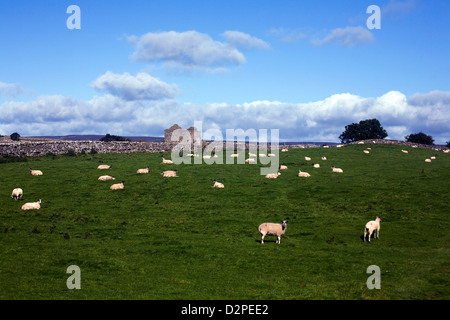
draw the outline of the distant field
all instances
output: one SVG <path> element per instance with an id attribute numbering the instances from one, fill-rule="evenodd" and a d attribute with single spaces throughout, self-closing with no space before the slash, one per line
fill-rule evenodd
<path id="1" fill-rule="evenodd" d="M 442 152 L 392 145 L 352 145 L 341 148 L 292 149 L 280 155 L 280 163 L 288 166 L 278 179 L 266 179 L 260 175 L 260 165 L 162 165 L 160 154 L 104 154 L 29 158 L 25 161 L 0 163 L 0 299 L 234 299 L 403 299 L 450 299 L 450 257 L 450 155 Z M 263 222 L 278 222 L 284 219 L 289 220 L 286 234 L 277 245 L 271 236 L 261 246 L 258 225 Z M 363 244 L 362 236 L 365 223 L 378 215 L 382 217 L 380 239 Z M 81 290 L 68 290 L 66 268 L 75 264 L 81 269 Z M 381 289 L 369 290 L 366 285 L 369 265 L 379 266 L 381 273 Z M 35 211 L 21 211 L 21 204 L 42 199 L 42 209 Z M 9 197 L 16 186 L 24 189 L 24 200 L 17 202 Z M 159 173 L 168 168 L 178 169 L 178 178 L 164 178 Z M 109 185 L 125 180 L 125 190 L 111 191 Z M 101 182 L 96 179 L 105 173 L 117 177 L 115 181 Z M 225 184 L 225 189 L 212 189 L 213 178 Z M 43 170 L 44 176 L 30 176 L 29 168 Z M 136 170 L 150 165 L 150 174 L 138 175 Z M 112 170 L 102 171 L 96 169 L 99 164 L 112 164 Z M 297 178 L 298 169 L 309 172 L 310 178 Z M 344 169 L 344 174 L 331 173 L 331 165 Z M 438 159 L 426 164 L 424 159 L 436 154 Z M 317 169 L 312 167 L 313 162 L 322 165 Z M 362 153 L 368 147 L 372 147 L 369 154 Z M 304 161 L 305 156 L 311 157 L 313 161 Z"/>

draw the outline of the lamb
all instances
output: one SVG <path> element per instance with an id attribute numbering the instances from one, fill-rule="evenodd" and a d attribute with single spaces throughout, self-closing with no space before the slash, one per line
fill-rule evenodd
<path id="1" fill-rule="evenodd" d="M 162 158 L 162 163 L 165 164 L 173 164 L 173 161 L 171 160 L 166 160 L 163 156 Z"/>
<path id="2" fill-rule="evenodd" d="M 124 189 L 124 181 L 123 181 L 120 183 L 114 184 L 110 186 L 111 191 L 112 190 L 115 190 Z"/>
<path id="3" fill-rule="evenodd" d="M 165 177 L 177 177 L 177 170 L 173 171 L 169 170 L 170 171 L 165 171 L 160 174 L 163 175 Z"/>
<path id="4" fill-rule="evenodd" d="M 283 220 L 281 224 L 271 223 L 263 223 L 259 225 L 258 229 L 261 234 L 261 244 L 265 243 L 264 242 L 264 237 L 267 235 L 272 235 L 277 236 L 277 240 L 276 243 L 280 244 L 280 240 L 282 235 L 284 235 L 285 232 L 287 227 L 287 221 Z"/>
<path id="5" fill-rule="evenodd" d="M 23 194 L 23 190 L 20 188 L 16 188 L 12 191 L 11 198 L 12 198 L 16 200 L 20 200 L 22 198 Z"/>
<path id="6" fill-rule="evenodd" d="M 334 166 L 330 167 L 332 168 L 332 172 L 339 173 L 343 173 L 343 170 L 340 168 L 335 168 Z"/>
<path id="7" fill-rule="evenodd" d="M 281 170 L 286 170 L 289 168 L 285 165 L 280 165 L 279 168 Z"/>
<path id="8" fill-rule="evenodd" d="M 100 165 L 96 168 L 100 170 L 111 169 L 111 166 L 109 165 Z"/>
<path id="9" fill-rule="evenodd" d="M 38 176 L 44 175 L 42 174 L 44 173 L 40 170 L 33 170 L 31 167 L 30 170 L 31 175 Z"/>
<path id="10" fill-rule="evenodd" d="M 138 169 L 137 172 L 139 174 L 144 174 L 149 173 L 149 169 L 151 168 L 147 167 L 143 169 Z"/>
<path id="11" fill-rule="evenodd" d="M 278 173 L 268 174 L 266 175 L 265 178 L 274 179 L 278 178 L 279 174 L 280 176 L 281 174 L 280 172 L 276 172 Z"/>
<path id="12" fill-rule="evenodd" d="M 101 181 L 115 180 L 115 178 L 111 176 L 107 175 L 102 175 L 104 176 L 101 176 L 97 179 Z"/>
<path id="13" fill-rule="evenodd" d="M 215 180 L 213 180 L 214 184 L 213 187 L 216 188 L 224 188 L 224 184 L 220 183 Z"/>
<path id="14" fill-rule="evenodd" d="M 29 210 L 36 209 L 40 209 L 42 200 L 40 199 L 36 202 L 32 202 L 26 203 L 23 205 L 22 206 L 22 210 Z"/>
<path id="15" fill-rule="evenodd" d="M 369 233 L 369 237 L 368 240 L 370 243 L 371 236 L 374 231 L 376 231 L 376 238 L 379 239 L 379 235 L 380 227 L 381 217 L 377 216 L 376 219 L 377 220 L 367 222 L 366 226 L 365 224 L 364 235 L 364 241 L 365 243 L 367 233 Z"/>
<path id="16" fill-rule="evenodd" d="M 302 172 L 299 168 L 298 172 L 298 176 L 301 177 L 310 177 L 310 174 L 306 172 Z"/>

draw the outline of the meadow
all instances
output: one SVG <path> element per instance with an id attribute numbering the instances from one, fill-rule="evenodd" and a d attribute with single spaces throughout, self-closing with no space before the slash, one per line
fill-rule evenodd
<path id="1" fill-rule="evenodd" d="M 342 148 L 293 149 L 280 155 L 280 163 L 288 166 L 277 179 L 265 179 L 260 173 L 260 164 L 167 165 L 161 163 L 161 155 L 148 153 L 120 154 L 96 154 L 49 156 L 0 163 L 0 299 L 64 300 L 68 299 L 231 300 L 360 300 L 385 299 L 389 300 L 450 299 L 449 193 L 450 187 L 450 154 L 432 150 L 393 145 L 349 145 Z M 275 243 L 276 238 L 267 236 L 263 245 L 257 227 L 261 222 L 279 222 L 286 219 L 289 223 L 280 244 Z M 380 238 L 364 243 L 362 239 L 365 222 L 382 216 Z M 66 281 L 70 275 L 66 271 L 71 264 L 81 269 L 81 290 L 69 290 Z M 366 282 L 369 276 L 367 267 L 377 265 L 381 273 L 381 289 L 368 289 Z M 41 210 L 21 211 L 22 204 L 42 199 Z M 11 191 L 17 186 L 24 190 L 23 201 L 10 199 Z M 178 178 L 165 178 L 159 173 L 170 168 L 178 171 Z M 125 189 L 112 191 L 109 185 L 125 180 Z M 96 179 L 103 174 L 113 175 L 117 180 L 103 182 Z M 311 178 L 298 178 L 297 169 L 310 172 Z M 225 189 L 212 188 L 214 178 L 225 184 Z M 29 168 L 43 170 L 44 176 L 31 176 Z M 96 170 L 99 164 L 112 164 L 112 169 L 105 171 Z M 331 165 L 344 169 L 344 174 L 332 173 Z M 136 170 L 148 166 L 149 174 L 137 174 Z M 436 154 L 437 159 L 425 164 L 424 159 Z M 372 148 L 369 154 L 362 153 L 368 147 Z M 312 163 L 319 163 L 321 168 L 313 168 Z M 312 157 L 312 161 L 305 161 L 304 156 Z"/>

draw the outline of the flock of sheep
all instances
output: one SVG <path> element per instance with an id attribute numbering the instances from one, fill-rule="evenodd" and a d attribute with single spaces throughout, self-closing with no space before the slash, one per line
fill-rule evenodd
<path id="1" fill-rule="evenodd" d="M 263 244 L 266 235 L 271 235 L 277 237 L 276 243 L 280 243 L 281 237 L 286 231 L 288 221 L 284 220 L 280 223 L 263 223 L 259 225 L 258 229 L 261 235 L 261 244 Z M 368 234 L 368 240 L 369 242 L 373 233 L 375 238 L 379 239 L 380 225 L 381 219 L 378 215 L 375 220 L 367 222 L 364 228 L 364 243 Z M 42 201 L 40 198 L 37 202 L 28 202 L 22 205 L 21 210 L 35 210 L 40 209 Z M 21 200 L 23 196 L 23 188 L 16 188 L 12 191 L 11 198 L 17 200 Z M 161 172 L 161 175 L 165 177 L 177 177 L 177 170 L 168 170 Z M 115 183 L 110 186 L 110 190 L 117 190 L 124 189 L 124 180 L 120 183 Z M 98 178 L 99 181 L 104 181 L 115 180 L 116 178 L 109 175 L 103 175 Z M 30 167 L 30 174 L 34 176 L 42 176 L 43 172 L 40 170 L 35 170 Z M 224 188 L 224 184 L 217 181 L 218 180 L 213 180 L 212 188 Z M 257 154 L 249 153 L 249 158 L 245 161 L 248 163 L 252 163 L 256 162 L 255 158 Z M 264 178 L 274 179 L 281 175 L 280 171 L 272 174 L 267 174 Z M 310 177 L 310 174 L 299 169 L 298 174 L 299 177 Z M 145 174 L 149 173 L 149 167 L 137 170 L 137 174 Z M 104 170 L 111 169 L 111 165 L 100 165 L 96 168 L 99 170 Z M 332 166 L 331 169 L 333 173 L 343 173 L 343 169 Z M 162 164 L 173 164 L 173 161 L 162 158 Z M 285 165 L 280 165 L 278 170 L 286 170 L 289 168 Z M 426 159 L 425 161 L 429 162 L 436 159 L 436 155 Z M 320 168 L 320 164 L 317 163 L 312 166 L 315 168 Z M 305 157 L 305 161 L 311 161 L 311 157 Z M 369 153 L 370 148 L 367 148 L 363 153 Z M 321 160 L 326 161 L 326 157 L 322 155 Z M 282 149 L 281 152 L 287 152 L 289 149 Z M 261 157 L 267 156 L 262 153 L 258 155 Z M 400 150 L 404 153 L 408 153 L 408 150 Z M 267 155 L 270 157 L 275 155 L 271 153 Z M 232 157 L 237 157 L 237 154 L 233 154 Z M 448 150 L 443 151 L 448 153 Z"/>

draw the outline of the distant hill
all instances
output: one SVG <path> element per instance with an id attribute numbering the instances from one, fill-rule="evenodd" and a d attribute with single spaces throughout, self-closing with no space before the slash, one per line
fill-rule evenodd
<path id="1" fill-rule="evenodd" d="M 31 138 L 40 138 L 56 140 L 75 141 L 98 141 L 103 137 L 106 135 L 67 135 L 65 136 L 35 136 Z M 133 141 L 152 142 L 163 142 L 165 138 L 161 137 L 151 137 L 128 136 L 124 137 L 127 138 Z"/>

